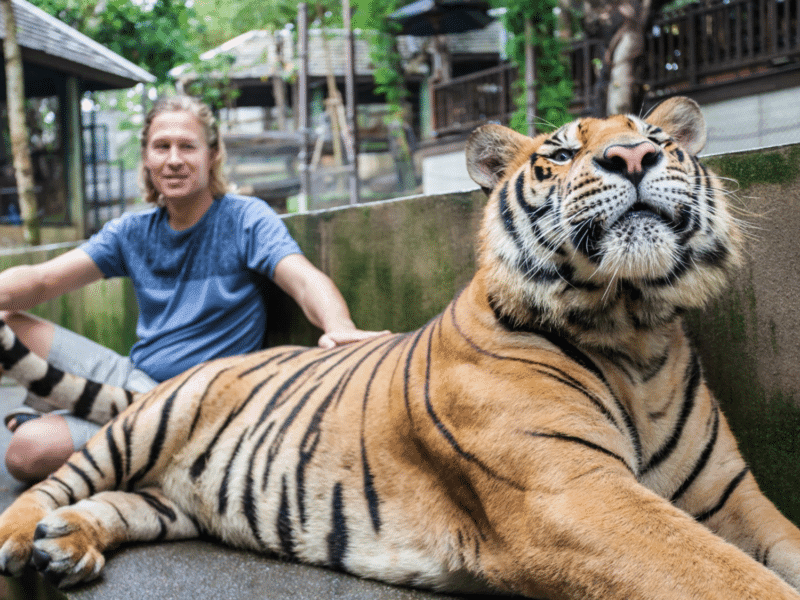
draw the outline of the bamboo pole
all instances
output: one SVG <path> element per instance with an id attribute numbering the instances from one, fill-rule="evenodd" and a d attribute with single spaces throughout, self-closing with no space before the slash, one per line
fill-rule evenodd
<path id="1" fill-rule="evenodd" d="M 8 116 L 14 168 L 21 215 L 23 222 L 25 242 L 31 245 L 38 245 L 40 241 L 40 233 L 37 202 L 34 190 L 34 183 L 29 141 L 29 134 L 25 118 L 25 107 L 23 66 L 21 53 L 17 40 L 16 23 L 11 0 L 0 0 L 0 5 L 5 24 L 5 38 L 3 44 L 5 63 Z"/>
<path id="2" fill-rule="evenodd" d="M 308 16 L 306 3 L 299 3 L 298 8 L 299 67 L 298 88 L 298 126 L 301 136 L 301 145 L 298 158 L 301 189 L 298 199 L 298 212 L 307 212 L 311 191 L 309 167 L 308 163 L 309 127 L 308 104 Z"/>
<path id="3" fill-rule="evenodd" d="M 350 170 L 349 175 L 350 204 L 357 204 L 360 200 L 360 186 L 358 170 L 358 147 L 357 110 L 355 88 L 355 61 L 354 40 L 350 2 L 349 0 L 343 0 L 343 17 L 345 32 L 346 73 L 345 77 L 346 121 L 348 133 L 345 137 Z"/>

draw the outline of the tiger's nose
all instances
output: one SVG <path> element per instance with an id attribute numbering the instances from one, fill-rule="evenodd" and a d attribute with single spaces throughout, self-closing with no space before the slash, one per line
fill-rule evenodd
<path id="1" fill-rule="evenodd" d="M 660 150 L 652 143 L 648 141 L 635 144 L 621 144 L 611 145 L 606 148 L 601 159 L 596 161 L 601 167 L 609 171 L 620 173 L 631 179 L 640 180 L 645 170 L 656 163 L 660 155 Z"/>

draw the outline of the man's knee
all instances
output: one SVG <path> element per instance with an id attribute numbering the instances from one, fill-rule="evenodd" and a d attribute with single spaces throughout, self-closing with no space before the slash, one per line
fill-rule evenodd
<path id="1" fill-rule="evenodd" d="M 61 466 L 74 451 L 72 439 L 65 420 L 57 415 L 45 415 L 39 418 L 25 422 L 16 429 L 9 445 L 5 458 L 7 470 L 15 479 L 28 482 L 41 480 Z"/>

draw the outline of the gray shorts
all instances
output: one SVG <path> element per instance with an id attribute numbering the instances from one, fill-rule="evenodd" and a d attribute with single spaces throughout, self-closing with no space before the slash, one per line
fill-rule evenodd
<path id="1" fill-rule="evenodd" d="M 144 372 L 136 368 L 130 359 L 81 335 L 54 324 L 55 332 L 48 360 L 52 365 L 60 369 L 95 381 L 138 392 L 147 392 L 158 384 Z"/>

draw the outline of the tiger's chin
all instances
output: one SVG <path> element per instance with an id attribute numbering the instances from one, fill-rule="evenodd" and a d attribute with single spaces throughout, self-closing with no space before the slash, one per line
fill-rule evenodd
<path id="1" fill-rule="evenodd" d="M 675 233 L 666 225 L 654 222 L 650 219 L 634 218 L 618 225 L 608 231 L 600 245 L 599 253 L 602 258 L 596 268 L 596 276 L 611 281 L 627 280 L 634 283 L 651 281 L 668 277 L 678 265 L 680 253 L 679 241 Z"/>

